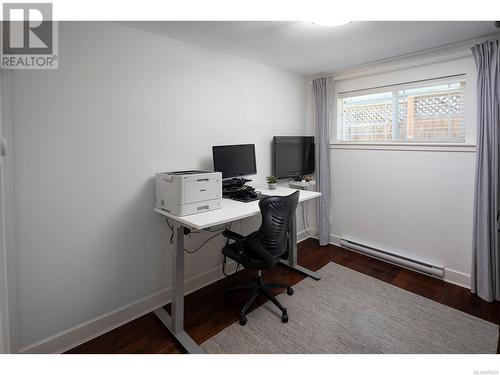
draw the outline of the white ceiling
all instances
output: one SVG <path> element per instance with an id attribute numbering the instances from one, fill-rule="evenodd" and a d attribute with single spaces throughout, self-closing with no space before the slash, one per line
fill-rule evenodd
<path id="1" fill-rule="evenodd" d="M 424 22 L 355 22 L 337 27 L 325 27 L 306 22 L 250 22 L 246 21 L 176 22 L 124 22 L 129 26 L 149 32 L 220 51 L 225 53 L 260 62 L 287 70 L 302 74 L 310 74 L 334 71 L 379 60 L 469 40 L 494 33 L 499 31 L 492 21 L 472 22 L 468 21 Z"/>

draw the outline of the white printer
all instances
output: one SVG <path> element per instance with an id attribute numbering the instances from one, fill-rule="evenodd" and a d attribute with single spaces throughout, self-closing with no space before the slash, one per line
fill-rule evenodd
<path id="1" fill-rule="evenodd" d="M 156 208 L 165 210 L 177 216 L 184 216 L 214 210 L 222 208 L 222 176 L 221 172 L 210 172 L 195 170 L 189 170 L 187 171 L 170 172 L 156 173 L 156 180 L 155 203 Z"/>

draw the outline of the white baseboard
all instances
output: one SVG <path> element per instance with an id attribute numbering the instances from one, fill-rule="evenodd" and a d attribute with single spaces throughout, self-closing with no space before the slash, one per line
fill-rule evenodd
<path id="1" fill-rule="evenodd" d="M 169 303 L 171 298 L 171 288 L 168 287 L 115 310 L 83 323 L 20 349 L 19 353 L 35 354 L 36 353 L 61 353 L 75 347 L 131 321 Z M 224 277 L 219 266 L 187 280 L 185 285 L 186 295 L 214 282 Z M 228 262 L 230 268 L 233 262 Z"/>
<path id="2" fill-rule="evenodd" d="M 155 310 L 160 307 L 170 303 L 171 295 L 171 287 L 161 290 L 131 303 L 127 305 L 49 337 L 19 349 L 19 353 L 34 354 L 42 354 L 61 353 L 71 349 L 144 315 Z M 220 266 L 218 266 L 186 280 L 185 288 L 187 294 L 204 287 L 224 277 Z M 300 242 L 311 236 L 306 231 L 302 231 L 297 234 L 297 241 Z M 233 269 L 234 262 L 227 262 L 229 269 Z M 307 228 L 310 233 L 316 232 L 313 228 Z"/>
<path id="3" fill-rule="evenodd" d="M 306 232 L 306 230 L 301 231 L 297 233 L 297 242 L 300 242 L 306 239 L 311 237 L 313 238 L 317 238 L 317 231 L 315 228 L 309 227 Z"/>
<path id="4" fill-rule="evenodd" d="M 337 246 L 340 246 L 340 243 L 341 237 L 334 234 L 330 234 L 330 243 Z"/>
<path id="5" fill-rule="evenodd" d="M 451 269 L 445 267 L 444 272 L 444 281 L 469 289 L 471 288 L 471 275 L 469 274 L 458 271 Z"/>
<path id="6" fill-rule="evenodd" d="M 24 347 L 19 350 L 19 353 L 36 354 L 40 354 L 61 353 L 79 345 L 109 331 L 135 319 L 164 305 L 170 301 L 170 287 L 136 301 L 130 304 L 88 321 L 54 335 L 47 338 Z"/>
<path id="7" fill-rule="evenodd" d="M 444 267 L 444 276 L 443 280 L 450 283 L 463 287 L 470 289 L 471 281 L 471 275 L 469 274 L 458 271 L 448 268 Z M 336 235 L 334 234 L 330 234 L 330 243 L 337 246 L 341 246 L 340 245 L 341 236 Z M 350 249 L 346 250 L 354 251 Z"/>

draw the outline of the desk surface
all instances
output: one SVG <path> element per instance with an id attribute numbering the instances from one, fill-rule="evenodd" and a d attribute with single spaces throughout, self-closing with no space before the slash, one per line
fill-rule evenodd
<path id="1" fill-rule="evenodd" d="M 253 216 L 260 212 L 258 201 L 248 202 L 249 203 L 240 202 L 224 198 L 222 200 L 222 208 L 220 209 L 197 214 L 189 215 L 180 217 L 163 210 L 155 208 L 154 211 L 160 214 L 179 222 L 188 227 L 196 229 L 202 229 L 210 227 Z M 255 189 L 266 195 L 284 196 L 291 194 L 297 190 L 278 186 L 277 190 L 270 190 L 257 188 Z M 312 191 L 300 190 L 299 202 L 302 202 L 319 197 L 321 193 Z"/>

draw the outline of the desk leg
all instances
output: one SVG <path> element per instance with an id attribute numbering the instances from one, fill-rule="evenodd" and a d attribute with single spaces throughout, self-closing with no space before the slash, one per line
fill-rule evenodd
<path id="1" fill-rule="evenodd" d="M 174 249 L 172 259 L 172 280 L 171 315 L 169 315 L 163 307 L 159 308 L 154 311 L 156 315 L 187 351 L 189 354 L 203 354 L 204 352 L 198 344 L 185 332 L 183 327 L 184 313 L 184 230 L 183 226 L 176 223 L 174 229 Z"/>
<path id="2" fill-rule="evenodd" d="M 280 263 L 295 270 L 304 274 L 316 280 L 320 280 L 320 275 L 316 272 L 310 270 L 298 265 L 297 256 L 297 223 L 296 216 L 294 215 L 290 226 L 289 233 L 289 239 L 288 260 L 281 260 Z"/>

